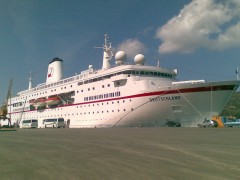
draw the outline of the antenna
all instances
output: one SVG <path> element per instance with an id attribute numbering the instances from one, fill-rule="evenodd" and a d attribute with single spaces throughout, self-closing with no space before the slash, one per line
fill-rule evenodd
<path id="1" fill-rule="evenodd" d="M 27 78 L 29 81 L 29 89 L 28 87 L 29 91 L 32 87 L 32 72 L 30 70 L 30 74 L 29 78 Z"/>
<path id="2" fill-rule="evenodd" d="M 157 67 L 160 67 L 160 59 L 158 58 L 156 58 L 157 62 Z"/>

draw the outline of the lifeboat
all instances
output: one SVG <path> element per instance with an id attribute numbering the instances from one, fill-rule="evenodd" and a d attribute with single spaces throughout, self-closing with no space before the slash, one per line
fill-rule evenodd
<path id="1" fill-rule="evenodd" d="M 44 97 L 40 98 L 39 98 L 34 101 L 33 106 L 37 108 L 41 108 L 46 106 L 46 98 Z"/>
<path id="2" fill-rule="evenodd" d="M 49 96 L 46 101 L 47 105 L 50 106 L 55 106 L 60 104 L 61 102 L 61 98 L 59 96 L 55 95 L 53 96 Z"/>
<path id="3" fill-rule="evenodd" d="M 34 104 L 35 99 L 31 99 L 30 101 L 29 99 L 29 104 L 32 105 Z"/>

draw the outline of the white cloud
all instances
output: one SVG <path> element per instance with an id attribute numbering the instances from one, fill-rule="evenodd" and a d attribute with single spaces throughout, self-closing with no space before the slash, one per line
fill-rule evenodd
<path id="1" fill-rule="evenodd" d="M 121 51 L 121 50 L 126 52 L 128 58 L 132 58 L 136 55 L 140 53 L 143 53 L 147 51 L 146 47 L 138 40 L 136 39 L 127 39 L 117 46 L 117 50 L 120 51 Z"/>
<path id="2" fill-rule="evenodd" d="M 194 0 L 187 5 L 180 11 L 179 15 L 174 17 L 161 27 L 159 27 L 156 33 L 156 37 L 162 40 L 162 43 L 159 47 L 159 53 L 169 53 L 173 52 L 190 53 L 199 48 L 204 48 L 218 50 L 234 47 L 240 47 L 240 23 L 238 23 L 240 16 L 240 0 L 230 0 L 226 1 L 222 0 Z"/>

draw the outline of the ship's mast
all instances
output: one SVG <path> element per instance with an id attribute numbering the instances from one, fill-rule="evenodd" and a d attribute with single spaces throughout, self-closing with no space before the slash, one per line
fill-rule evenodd
<path id="1" fill-rule="evenodd" d="M 29 86 L 28 90 L 32 89 L 32 82 L 31 71 L 30 73 L 30 77 L 28 78 L 29 80 Z"/>
<path id="2" fill-rule="evenodd" d="M 105 41 L 105 42 L 103 46 L 101 47 L 96 47 L 94 48 L 99 48 L 103 49 L 103 61 L 102 68 L 103 70 L 108 69 L 111 67 L 110 62 L 110 61 L 114 55 L 113 56 L 113 52 L 112 48 L 111 43 L 108 42 L 109 37 L 108 36 L 107 34 L 104 35 Z"/>

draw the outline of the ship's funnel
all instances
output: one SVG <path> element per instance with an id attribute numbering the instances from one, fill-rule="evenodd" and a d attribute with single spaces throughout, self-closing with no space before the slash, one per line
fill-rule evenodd
<path id="1" fill-rule="evenodd" d="M 54 58 L 49 64 L 48 66 L 48 70 L 47 74 L 46 83 L 47 84 L 60 81 L 62 78 L 63 70 L 63 66 L 62 64 L 63 62 L 64 61 L 58 58 Z"/>

